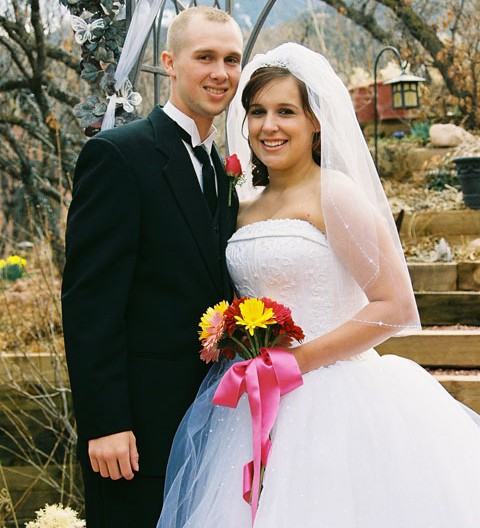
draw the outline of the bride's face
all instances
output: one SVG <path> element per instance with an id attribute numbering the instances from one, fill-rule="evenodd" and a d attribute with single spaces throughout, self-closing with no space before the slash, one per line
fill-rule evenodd
<path id="1" fill-rule="evenodd" d="M 316 127 L 310 116 L 305 113 L 298 84 L 294 77 L 291 76 L 271 81 L 267 84 L 253 97 L 248 113 L 248 121 L 249 139 L 251 147 L 257 156 L 267 167 L 271 171 L 283 171 L 300 169 L 303 164 L 312 162 L 312 137 Z"/>

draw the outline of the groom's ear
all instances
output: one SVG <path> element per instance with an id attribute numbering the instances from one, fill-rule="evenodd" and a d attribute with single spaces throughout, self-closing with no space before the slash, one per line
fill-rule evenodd
<path id="1" fill-rule="evenodd" d="M 161 58 L 162 64 L 166 72 L 169 77 L 175 77 L 174 70 L 174 58 L 172 53 L 168 51 L 163 51 L 161 55 Z"/>

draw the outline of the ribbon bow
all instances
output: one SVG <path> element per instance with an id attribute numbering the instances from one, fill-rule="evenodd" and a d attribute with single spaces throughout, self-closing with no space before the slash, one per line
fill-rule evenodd
<path id="1" fill-rule="evenodd" d="M 253 459 L 244 466 L 243 485 L 243 497 L 248 503 L 251 499 L 252 515 L 252 523 L 255 519 L 259 500 L 261 466 L 266 467 L 271 446 L 271 441 L 269 435 L 274 423 L 278 412 L 280 397 L 303 384 L 302 376 L 294 356 L 286 350 L 261 348 L 260 355 L 252 359 L 233 364 L 223 377 L 212 400 L 214 404 L 235 408 L 244 392 L 247 392 L 252 419 Z"/>

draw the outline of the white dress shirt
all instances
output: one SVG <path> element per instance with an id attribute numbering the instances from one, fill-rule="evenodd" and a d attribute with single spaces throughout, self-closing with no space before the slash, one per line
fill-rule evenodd
<path id="1" fill-rule="evenodd" d="M 188 151 L 202 191 L 203 191 L 202 170 L 202 165 L 195 155 L 192 146 L 195 147 L 203 145 L 209 155 L 212 167 L 215 167 L 211 159 L 211 153 L 217 130 L 213 125 L 210 133 L 202 143 L 195 121 L 175 107 L 169 100 L 163 108 L 164 112 L 183 129 L 191 136 L 192 145 L 182 140 Z M 218 192 L 218 185 L 215 177 L 215 184 Z"/>

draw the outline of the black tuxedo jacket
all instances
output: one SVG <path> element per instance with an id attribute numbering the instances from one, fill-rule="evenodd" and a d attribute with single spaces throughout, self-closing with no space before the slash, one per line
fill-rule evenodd
<path id="1" fill-rule="evenodd" d="M 147 118 L 99 134 L 87 142 L 80 155 L 75 172 L 73 197 L 68 217 L 66 239 L 66 261 L 62 290 L 63 322 L 67 357 L 79 436 L 79 455 L 87 460 L 87 440 L 131 429 L 136 436 L 140 457 L 140 473 L 163 476 L 172 439 L 178 423 L 191 402 L 207 369 L 199 359 L 198 322 L 206 308 L 223 299 L 230 299 L 232 294 L 225 264 L 225 246 L 235 227 L 238 204 L 236 195 L 228 208 L 228 182 L 216 150 L 212 154 L 217 174 L 219 200 L 216 221 L 212 219 L 202 193 L 188 153 L 173 122 L 157 106 Z"/>

